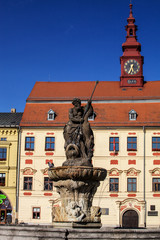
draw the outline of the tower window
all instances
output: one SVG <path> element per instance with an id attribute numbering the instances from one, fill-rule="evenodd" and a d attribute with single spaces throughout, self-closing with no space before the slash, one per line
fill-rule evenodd
<path id="1" fill-rule="evenodd" d="M 137 118 L 137 114 L 135 110 L 131 110 L 129 113 L 129 120 L 136 120 Z"/>
<path id="2" fill-rule="evenodd" d="M 132 36 L 133 34 L 133 29 L 130 29 L 129 31 L 129 35 Z"/>
<path id="3" fill-rule="evenodd" d="M 48 112 L 48 116 L 47 119 L 51 121 L 54 120 L 55 120 L 55 113 L 51 108 Z"/>

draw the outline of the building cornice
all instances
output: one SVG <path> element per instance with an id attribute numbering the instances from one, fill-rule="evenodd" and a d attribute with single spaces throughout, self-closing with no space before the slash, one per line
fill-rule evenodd
<path id="1" fill-rule="evenodd" d="M 116 100 L 112 99 L 108 100 L 93 100 L 92 102 L 93 104 L 100 103 L 160 103 L 160 99 L 158 96 L 157 98 L 151 99 L 122 99 Z M 70 100 L 67 101 L 63 100 L 65 101 L 61 100 L 63 101 L 57 100 L 28 100 L 25 102 L 30 103 L 37 103 L 35 104 L 41 103 L 46 104 L 50 103 L 55 104 L 70 104 L 73 102 Z M 85 104 L 86 103 L 88 102 L 84 100 L 80 101 Z"/>

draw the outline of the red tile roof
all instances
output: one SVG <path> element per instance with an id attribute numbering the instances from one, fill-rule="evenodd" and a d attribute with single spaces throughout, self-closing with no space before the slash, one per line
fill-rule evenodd
<path id="1" fill-rule="evenodd" d="M 93 103 L 94 111 L 96 115 L 95 121 L 91 121 L 91 126 L 100 127 L 104 126 L 108 127 L 119 126 L 160 126 L 160 81 L 146 82 L 143 88 L 132 87 L 120 88 L 120 82 L 113 82 L 103 81 L 98 84 L 94 94 L 93 100 L 97 100 L 98 101 Z M 28 98 L 22 120 L 20 125 L 28 127 L 40 126 L 49 127 L 63 127 L 68 120 L 68 112 L 72 105 L 66 101 L 71 101 L 74 97 L 78 97 L 82 100 L 85 100 L 89 98 L 95 85 L 95 82 L 87 82 L 38 82 L 37 81 Z M 56 117 L 54 121 L 47 121 L 47 113 L 51 108 L 56 113 Z M 129 111 L 132 109 L 136 111 L 138 115 L 136 121 L 129 121 Z M 119 103 L 113 102 L 107 102 L 115 100 Z M 135 100 L 141 100 L 141 102 L 133 101 Z M 127 101 L 118 101 L 120 100 L 129 100 Z M 103 100 L 105 102 L 98 102 Z"/>
<path id="2" fill-rule="evenodd" d="M 90 121 L 91 125 L 96 127 L 107 126 L 105 127 L 122 126 L 160 126 L 160 103 L 94 103 L 93 105 L 94 111 L 96 115 L 95 121 Z M 26 103 L 25 111 L 24 112 L 21 123 L 21 126 L 29 127 L 34 126 L 41 127 L 39 126 L 46 127 L 59 127 L 57 126 L 63 127 L 68 120 L 68 111 L 72 106 L 72 104 L 66 103 Z M 51 108 L 57 115 L 54 121 L 47 121 L 47 113 Z M 138 113 L 137 120 L 133 121 L 129 121 L 129 111 L 133 109 Z"/>
<path id="3" fill-rule="evenodd" d="M 42 101 L 57 100 L 61 101 L 66 100 L 71 100 L 75 97 L 78 97 L 84 100 L 88 99 L 91 95 L 95 84 L 95 82 L 91 81 L 85 82 L 37 82 L 33 88 L 27 100 L 28 101 L 33 101 L 40 100 Z M 160 99 L 160 81 L 154 81 L 148 82 L 144 84 L 143 88 L 133 87 L 120 88 L 120 81 L 113 82 L 115 81 L 100 81 L 94 93 L 93 100 L 125 100 L 132 99 L 130 100 L 139 99 Z"/>

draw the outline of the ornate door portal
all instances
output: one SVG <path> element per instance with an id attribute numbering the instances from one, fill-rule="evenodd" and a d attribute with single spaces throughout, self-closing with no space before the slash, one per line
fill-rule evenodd
<path id="1" fill-rule="evenodd" d="M 122 221 L 122 227 L 125 228 L 138 228 L 138 215 L 136 211 L 133 210 L 129 210 L 127 211 L 123 214 Z"/>

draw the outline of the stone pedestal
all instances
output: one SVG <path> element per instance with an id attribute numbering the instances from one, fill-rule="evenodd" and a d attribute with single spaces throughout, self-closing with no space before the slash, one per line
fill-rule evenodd
<path id="1" fill-rule="evenodd" d="M 101 221 L 100 217 L 101 215 L 100 208 L 92 206 L 93 197 L 97 190 L 97 188 L 100 184 L 100 181 L 104 180 L 106 176 L 106 170 L 101 168 L 97 168 L 80 166 L 64 166 L 60 167 L 54 168 L 49 169 L 48 174 L 51 180 L 53 180 L 53 184 L 56 188 L 58 193 L 60 194 L 61 200 L 61 207 L 53 207 L 53 223 L 57 226 L 59 221 L 61 226 L 67 223 L 73 227 L 87 227 L 93 225 L 97 227 L 101 227 Z"/>

